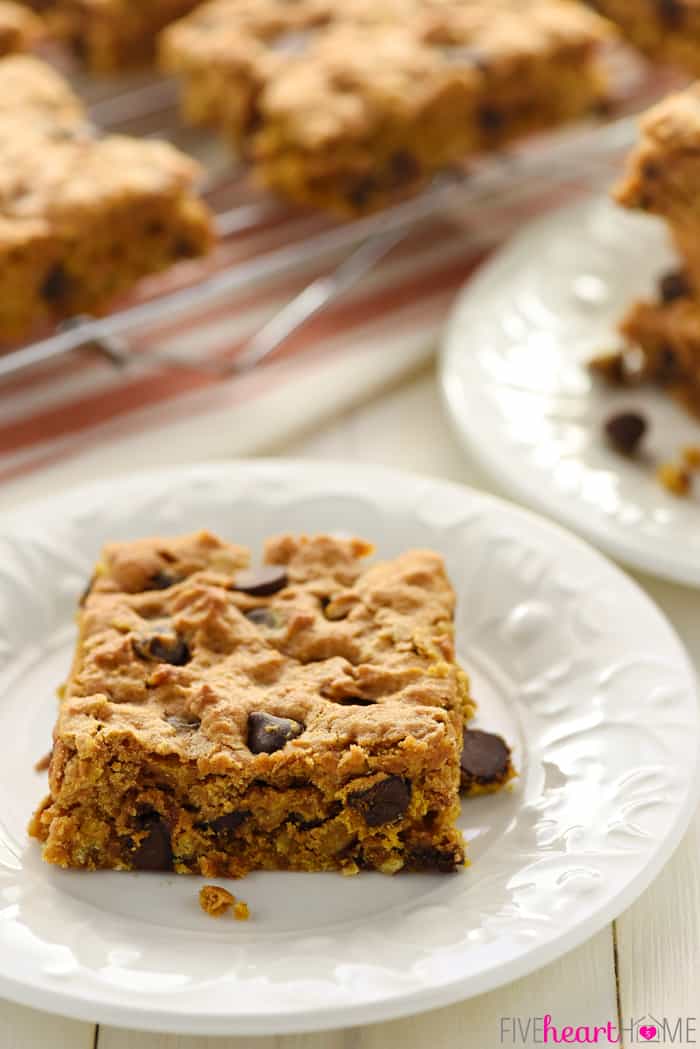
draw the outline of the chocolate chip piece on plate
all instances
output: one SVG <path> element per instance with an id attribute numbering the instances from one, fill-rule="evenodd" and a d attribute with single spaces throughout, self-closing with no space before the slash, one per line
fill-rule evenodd
<path id="1" fill-rule="evenodd" d="M 613 415 L 606 421 L 604 429 L 609 442 L 614 449 L 621 454 L 632 457 L 636 452 L 648 426 L 646 419 L 639 413 L 632 411 L 623 411 Z"/>
<path id="2" fill-rule="evenodd" d="M 270 565 L 265 565 L 256 569 L 240 571 L 233 579 L 232 590 L 243 592 L 251 596 L 267 596 L 272 595 L 286 586 L 288 579 L 286 570 L 282 566 Z"/>
<path id="3" fill-rule="evenodd" d="M 272 753 L 283 748 L 287 742 L 299 736 L 304 731 L 304 726 L 295 720 L 276 716 L 261 712 L 251 712 L 248 717 L 248 747 L 252 753 Z"/>
<path id="4" fill-rule="evenodd" d="M 395 821 L 403 816 L 408 808 L 411 796 L 411 786 L 409 781 L 399 776 L 391 776 L 380 781 L 367 790 L 349 794 L 348 799 L 350 806 L 361 812 L 368 826 L 378 826 Z"/>
<path id="5" fill-rule="evenodd" d="M 463 747 L 461 761 L 461 775 L 463 787 L 470 785 L 473 780 L 485 785 L 498 783 L 508 772 L 510 761 L 510 750 L 500 736 L 477 729 L 465 729 L 463 739 Z"/>

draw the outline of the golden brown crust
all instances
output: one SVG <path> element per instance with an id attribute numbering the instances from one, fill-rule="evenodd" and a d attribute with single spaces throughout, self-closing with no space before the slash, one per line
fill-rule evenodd
<path id="1" fill-rule="evenodd" d="M 12 2 L 12 0 L 0 0 L 0 57 L 6 55 L 31 49 L 45 36 L 45 26 L 41 18 L 22 4 Z"/>
<path id="2" fill-rule="evenodd" d="M 31 832 L 46 842 L 45 858 L 61 865 L 126 868 L 159 865 L 206 874 L 240 874 L 255 867 L 318 869 L 453 869 L 462 859 L 461 837 L 456 829 L 463 723 L 473 710 L 466 679 L 455 661 L 453 639 L 454 596 L 439 555 L 417 550 L 365 567 L 363 560 L 372 547 L 358 539 L 283 536 L 266 544 L 266 578 L 246 574 L 249 552 L 204 533 L 173 540 L 155 539 L 107 546 L 82 609 L 76 658 L 61 702 L 50 774 L 51 800 L 35 815 Z"/>
<path id="3" fill-rule="evenodd" d="M 88 126 L 82 104 L 56 72 L 35 58 L 15 55 L 0 62 L 0 340 L 23 336 L 41 321 L 77 313 L 98 311 L 143 275 L 207 250 L 211 241 L 211 223 L 205 206 L 194 196 L 193 187 L 200 174 L 199 166 L 167 143 L 132 139 L 116 135 L 97 138 Z"/>
<path id="4" fill-rule="evenodd" d="M 604 91 L 594 52 L 607 35 L 606 25 L 592 13 L 566 0 L 531 0 L 526 6 L 516 0 L 386 0 L 379 4 L 361 0 L 336 5 L 327 0 L 307 0 L 291 5 L 281 0 L 212 0 L 162 34 L 162 66 L 185 77 L 185 111 L 190 120 L 218 125 L 251 158 L 257 178 L 296 199 L 348 211 L 369 210 L 471 152 L 492 147 L 532 129 L 546 127 L 588 111 L 599 102 Z"/>
<path id="5" fill-rule="evenodd" d="M 696 75 L 700 75 L 700 4 L 695 0 L 592 0 L 592 5 L 601 13 L 615 22 L 634 45 L 655 59 L 671 63 L 687 70 Z"/>

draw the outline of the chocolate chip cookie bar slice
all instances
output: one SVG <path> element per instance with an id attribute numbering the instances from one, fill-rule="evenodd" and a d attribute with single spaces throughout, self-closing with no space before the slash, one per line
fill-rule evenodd
<path id="1" fill-rule="evenodd" d="M 28 336 L 37 325 L 75 314 L 103 311 L 116 295 L 127 290 L 139 279 L 183 259 L 202 255 L 212 243 L 212 228 L 208 211 L 193 190 L 200 173 L 200 166 L 165 142 L 144 141 L 116 135 L 98 137 L 88 125 L 80 102 L 57 73 L 35 58 L 13 55 L 0 61 L 0 342 Z"/>
<path id="2" fill-rule="evenodd" d="M 685 274 L 696 291 L 700 293 L 700 85 L 696 84 L 683 91 L 672 94 L 650 109 L 642 118 L 640 141 L 629 156 L 625 173 L 615 192 L 615 199 L 627 208 L 644 211 L 662 218 L 666 221 L 681 256 Z"/>
<path id="3" fill-rule="evenodd" d="M 45 26 L 41 18 L 27 7 L 12 0 L 0 0 L 0 56 L 6 55 L 31 49 L 44 36 Z"/>
<path id="4" fill-rule="evenodd" d="M 700 7 L 696 0 L 590 0 L 592 6 L 616 23 L 630 42 L 654 59 L 673 64 L 700 76 Z"/>
<path id="5" fill-rule="evenodd" d="M 159 32 L 172 22 L 184 16 L 196 6 L 197 0 L 54 0 L 51 10 L 51 22 L 56 34 L 69 44 L 90 69 L 102 74 L 148 63 L 153 59 Z"/>
<path id="6" fill-rule="evenodd" d="M 42 841 L 45 860 L 65 867 L 170 870 L 214 876 L 241 876 L 252 869 L 453 871 L 463 863 L 465 849 L 457 827 L 464 723 L 473 713 L 467 679 L 455 661 L 453 642 L 454 595 L 439 555 L 418 549 L 388 561 L 365 564 L 371 546 L 359 539 L 283 536 L 267 542 L 263 568 L 250 569 L 248 551 L 206 533 L 107 546 L 80 611 L 80 633 L 73 666 L 61 699 L 50 769 L 50 794 L 32 820 L 30 832 Z"/>
<path id="7" fill-rule="evenodd" d="M 370 211 L 421 185 L 438 171 L 478 151 L 492 149 L 523 134 L 574 119 L 596 108 L 607 92 L 598 56 L 609 30 L 606 23 L 580 5 L 560 0 L 406 0 L 351 0 L 338 6 L 323 0 L 303 0 L 290 6 L 285 0 L 212 0 L 163 33 L 161 55 L 164 68 L 183 77 L 187 118 L 217 126 L 249 160 L 258 181 L 299 202 L 347 213 Z"/>

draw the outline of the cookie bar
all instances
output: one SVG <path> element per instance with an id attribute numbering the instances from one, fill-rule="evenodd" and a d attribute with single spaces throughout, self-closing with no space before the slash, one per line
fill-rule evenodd
<path id="1" fill-rule="evenodd" d="M 695 288 L 700 291 L 700 83 L 681 92 L 671 95 L 650 110 L 642 119 L 640 143 L 629 158 L 626 174 L 614 193 L 618 202 L 629 208 L 643 210 L 665 219 L 682 258 L 686 274 Z"/>
<path id="2" fill-rule="evenodd" d="M 676 65 L 696 75 L 700 75 L 700 6 L 696 0 L 591 0 L 592 7 L 614 22 L 631 43 L 654 59 Z"/>
<path id="3" fill-rule="evenodd" d="M 606 92 L 598 54 L 609 33 L 607 23 L 579 5 L 563 0 L 424 0 L 348 0 L 339 6 L 327 0 L 303 0 L 291 5 L 282 0 L 211 0 L 162 34 L 162 67 L 183 77 L 187 119 L 217 126 L 249 160 L 257 180 L 298 202 L 346 213 L 368 212 L 421 185 L 436 172 L 476 152 L 494 148 L 530 132 L 581 116 L 599 106 Z"/>
<path id="4" fill-rule="evenodd" d="M 41 40 L 44 34 L 44 25 L 41 19 L 27 7 L 9 0 L 0 0 L 0 56 L 28 50 Z"/>
<path id="5" fill-rule="evenodd" d="M 0 339 L 9 340 L 29 335 L 33 327 L 62 317 L 103 310 L 116 295 L 128 289 L 141 277 L 208 250 L 212 234 L 208 211 L 192 192 L 200 173 L 199 166 L 165 142 L 139 140 L 117 135 L 97 137 L 87 124 L 82 105 L 58 75 L 39 60 L 26 56 L 11 56 L 0 61 Z"/>
<path id="6" fill-rule="evenodd" d="M 158 33 L 166 26 L 185 15 L 196 6 L 197 0 L 57 0 L 52 9 L 52 27 L 94 71 L 104 73 L 147 63 L 154 57 Z"/>
<path id="7" fill-rule="evenodd" d="M 641 363 L 633 370 L 621 371 L 623 378 L 627 373 L 631 382 L 648 381 L 666 390 L 694 414 L 700 414 L 700 300 L 694 294 L 683 272 L 666 274 L 660 282 L 658 296 L 654 299 L 634 303 L 620 324 L 620 330 L 628 346 L 641 356 Z"/>
<path id="8" fill-rule="evenodd" d="M 30 833 L 44 842 L 44 859 L 64 867 L 169 870 L 213 876 L 241 876 L 252 869 L 453 871 L 464 862 L 463 842 L 456 825 L 464 724 L 474 711 L 466 677 L 455 661 L 453 638 L 454 595 L 439 555 L 422 549 L 366 566 L 370 545 L 359 539 L 284 536 L 267 541 L 263 567 L 251 570 L 248 551 L 204 532 L 175 539 L 152 539 L 106 546 L 83 605 L 74 663 L 60 703 L 49 776 L 50 794 L 31 821 Z M 492 780 L 495 766 L 487 761 L 482 771 Z M 469 774 L 479 776 L 470 757 Z"/>

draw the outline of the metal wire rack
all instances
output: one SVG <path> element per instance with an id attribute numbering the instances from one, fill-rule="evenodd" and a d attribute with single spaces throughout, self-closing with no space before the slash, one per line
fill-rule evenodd
<path id="1" fill-rule="evenodd" d="M 123 368 L 135 359 L 202 371 L 223 378 L 258 365 L 274 354 L 293 332 L 348 289 L 421 224 L 440 214 L 449 214 L 468 224 L 476 248 L 499 238 L 508 226 L 508 212 L 558 187 L 589 184 L 607 176 L 636 136 L 636 113 L 670 87 L 672 80 L 641 74 L 641 66 L 625 57 L 617 72 L 620 102 L 615 117 L 542 137 L 521 147 L 488 156 L 473 166 L 439 175 L 420 195 L 367 217 L 339 224 L 323 216 L 291 212 L 273 197 L 250 193 L 242 170 L 207 136 L 182 127 L 177 119 L 177 86 L 172 80 L 142 77 L 128 84 L 78 82 L 78 89 L 87 98 L 91 120 L 100 129 L 169 138 L 190 151 L 206 156 L 208 176 L 202 192 L 214 210 L 216 230 L 220 243 L 230 242 L 264 226 L 286 223 L 285 245 L 237 261 L 219 265 L 187 263 L 189 279 L 174 286 L 167 280 L 158 292 L 120 308 L 105 317 L 76 317 L 60 325 L 53 334 L 0 356 L 0 380 L 86 347 L 99 352 L 116 367 Z M 185 360 L 155 351 L 132 353 L 127 336 L 192 314 L 255 285 L 319 263 L 330 259 L 330 269 L 310 282 L 227 361 Z"/>

